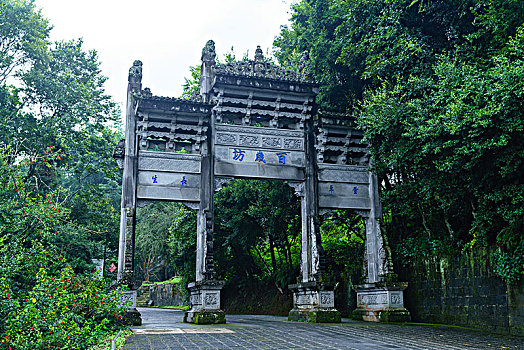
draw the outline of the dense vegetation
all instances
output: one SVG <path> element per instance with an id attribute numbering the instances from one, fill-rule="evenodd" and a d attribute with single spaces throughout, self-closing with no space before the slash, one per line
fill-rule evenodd
<path id="1" fill-rule="evenodd" d="M 284 28 L 275 42 L 277 59 L 285 66 L 297 68 L 301 51 L 309 51 L 309 71 L 320 81 L 324 82 L 319 99 L 322 108 L 343 110 L 356 116 L 371 145 L 375 166 L 382 185 L 381 192 L 386 215 L 386 230 L 398 261 L 406 265 L 418 258 L 453 253 L 476 246 L 495 246 L 498 250 L 491 256 L 497 274 L 509 282 L 516 282 L 524 273 L 524 141 L 524 105 L 524 2 L 508 0 L 369 0 L 303 0 L 293 5 L 292 28 Z"/>
<path id="2" fill-rule="evenodd" d="M 95 344 L 107 333 L 118 328 L 123 312 L 117 292 L 108 290 L 108 282 L 88 275 L 93 267 L 92 259 L 115 255 L 118 230 L 119 174 L 110 156 L 119 134 L 114 130 L 120 113 L 103 88 L 105 78 L 101 75 L 96 52 L 83 50 L 81 40 L 49 42 L 50 23 L 36 11 L 32 1 L 0 0 L 0 315 L 1 349 L 86 348 Z"/>
<path id="3" fill-rule="evenodd" d="M 407 265 L 418 259 L 453 254 L 479 246 L 495 248 L 491 258 L 497 274 L 511 284 L 524 275 L 524 98 L 524 1 L 514 0 L 300 0 L 292 6 L 291 27 L 284 27 L 274 43 L 276 60 L 285 67 L 298 70 L 302 52 L 308 51 L 310 59 L 306 68 L 322 85 L 318 101 L 322 109 L 343 111 L 356 117 L 370 143 L 384 206 L 384 226 L 396 263 Z M 29 0 L 0 0 L 0 337 L 0 349 L 86 348 L 117 325 L 123 311 L 118 305 L 115 292 L 107 292 L 106 281 L 88 277 L 93 258 L 106 258 L 106 266 L 115 259 L 118 239 L 120 174 L 110 154 L 121 135 L 118 124 L 120 111 L 105 93 L 96 52 L 83 50 L 81 40 L 49 42 L 50 25 Z M 287 287 L 299 274 L 300 242 L 300 209 L 291 188 L 282 183 L 234 180 L 215 195 L 216 223 L 214 254 L 218 276 L 237 292 L 269 289 L 285 296 Z M 157 203 L 138 210 L 136 272 L 138 278 L 157 282 L 179 274 L 186 283 L 194 279 L 196 212 L 175 203 Z M 348 211 L 334 211 L 324 216 L 321 227 L 329 277 L 344 286 L 359 279 L 364 232 L 362 218 Z M 193 66 L 183 96 L 189 98 L 198 87 L 199 69 Z M 232 50 L 223 60 L 235 60 Z"/>

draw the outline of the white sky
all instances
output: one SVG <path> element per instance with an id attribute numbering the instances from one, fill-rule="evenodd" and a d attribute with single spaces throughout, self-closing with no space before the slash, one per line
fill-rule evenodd
<path id="1" fill-rule="evenodd" d="M 199 64 L 202 49 L 209 38 L 215 41 L 217 55 L 220 59 L 233 46 L 238 59 L 248 50 L 252 59 L 257 45 L 261 45 L 264 52 L 271 51 L 272 42 L 280 31 L 280 25 L 288 24 L 291 0 L 148 0 L 88 0 L 35 0 L 36 5 L 55 28 L 51 32 L 51 40 L 84 39 L 84 49 L 97 49 L 103 74 L 109 78 L 106 84 L 106 90 L 124 109 L 128 70 L 136 58 L 143 62 L 143 87 L 149 87 L 155 95 L 176 97 L 180 96 L 185 77 L 189 77 L 189 66 Z"/>

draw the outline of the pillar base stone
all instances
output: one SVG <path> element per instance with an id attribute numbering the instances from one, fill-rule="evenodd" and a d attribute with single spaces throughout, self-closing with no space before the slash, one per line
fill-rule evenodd
<path id="1" fill-rule="evenodd" d="M 136 308 L 137 290 L 127 290 L 121 292 L 121 303 L 128 307 L 127 311 L 123 319 L 123 323 L 127 325 L 138 326 L 142 325 L 142 321 L 140 312 Z"/>
<path id="2" fill-rule="evenodd" d="M 289 313 L 288 320 L 293 321 L 317 323 L 341 323 L 341 317 L 340 313 L 334 306 L 334 294 L 333 285 L 320 282 L 305 282 L 303 283 L 289 285 L 289 289 L 293 292 L 293 299 L 294 307 Z"/>
<path id="3" fill-rule="evenodd" d="M 190 302 L 191 306 L 190 310 L 186 311 L 184 317 L 184 322 L 198 324 L 221 324 L 226 323 L 225 312 L 220 309 L 220 292 L 226 282 L 218 280 L 202 280 L 204 281 L 191 282 L 188 286 L 190 293 Z"/>
<path id="4" fill-rule="evenodd" d="M 188 323 L 199 324 L 225 324 L 226 322 L 225 316 L 225 312 L 221 310 L 217 310 L 209 311 L 202 310 L 200 311 L 186 311 L 184 318 L 184 322 Z"/>
<path id="5" fill-rule="evenodd" d="M 315 323 L 341 323 L 341 317 L 340 312 L 336 310 L 324 309 L 316 308 L 318 309 L 302 310 L 297 309 L 293 309 L 289 312 L 288 319 L 289 321 L 293 321 Z"/>
<path id="6" fill-rule="evenodd" d="M 379 282 L 354 286 L 357 296 L 357 308 L 352 313 L 352 319 L 374 322 L 409 322 L 411 318 L 409 311 L 404 307 L 403 300 L 403 290 L 409 285 L 405 282 Z"/>
<path id="7" fill-rule="evenodd" d="M 142 324 L 142 320 L 140 312 L 135 308 L 130 308 L 124 316 L 124 324 L 134 326 L 141 326 Z"/>

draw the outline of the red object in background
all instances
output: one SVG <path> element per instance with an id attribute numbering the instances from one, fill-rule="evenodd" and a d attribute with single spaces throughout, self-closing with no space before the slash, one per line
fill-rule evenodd
<path id="1" fill-rule="evenodd" d="M 111 264 L 108 269 L 111 273 L 110 282 L 110 287 L 112 284 L 112 275 L 115 270 L 116 270 L 116 265 L 115 267 L 114 263 L 111 263 Z"/>

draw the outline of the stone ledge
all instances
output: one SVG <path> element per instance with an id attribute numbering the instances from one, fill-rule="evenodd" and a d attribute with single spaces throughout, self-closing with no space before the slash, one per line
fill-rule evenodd
<path id="1" fill-rule="evenodd" d="M 361 320 L 371 322 L 411 322 L 411 316 L 408 310 L 403 307 L 399 308 L 370 309 L 363 308 L 359 308 L 355 309 L 352 313 L 352 319 L 357 320 Z"/>
<path id="2" fill-rule="evenodd" d="M 288 319 L 290 321 L 304 322 L 315 323 L 341 323 L 341 317 L 340 312 L 335 309 L 313 309 L 307 310 L 293 309 L 289 312 Z"/>

